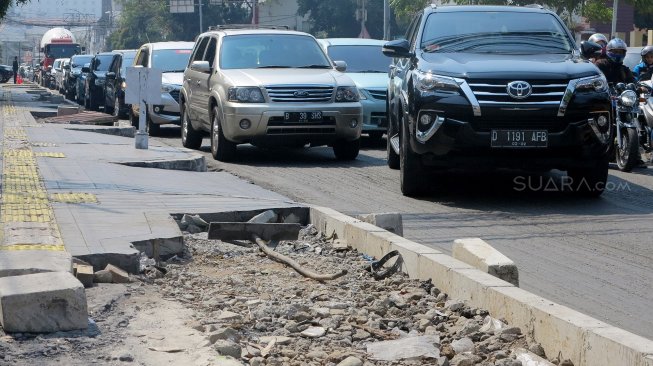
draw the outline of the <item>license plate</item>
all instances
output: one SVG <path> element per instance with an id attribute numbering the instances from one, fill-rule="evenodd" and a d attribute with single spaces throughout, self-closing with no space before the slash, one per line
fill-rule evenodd
<path id="1" fill-rule="evenodd" d="M 491 147 L 502 148 L 515 148 L 548 147 L 548 135 L 547 131 L 539 130 L 491 130 Z"/>
<path id="2" fill-rule="evenodd" d="M 305 112 L 284 112 L 284 122 L 294 122 L 303 123 L 307 122 L 320 121 L 323 119 L 321 111 L 309 111 Z"/>

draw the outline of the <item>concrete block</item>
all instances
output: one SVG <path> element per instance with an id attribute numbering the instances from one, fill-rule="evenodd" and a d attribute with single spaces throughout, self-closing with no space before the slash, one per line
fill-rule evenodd
<path id="1" fill-rule="evenodd" d="M 297 240 L 302 225 L 298 224 L 274 223 L 232 222 L 211 222 L 209 226 L 208 235 L 208 239 L 233 240 L 253 240 L 253 234 L 264 240 Z"/>
<path id="2" fill-rule="evenodd" d="M 72 257 L 69 253 L 62 251 L 36 250 L 14 251 L 5 250 L 0 252 L 0 277 L 16 276 L 30 274 L 46 272 L 72 272 Z"/>
<path id="3" fill-rule="evenodd" d="M 76 278 L 86 287 L 92 287 L 94 280 L 94 273 L 93 266 L 89 265 L 74 264 L 75 274 Z"/>
<path id="4" fill-rule="evenodd" d="M 80 112 L 80 108 L 75 106 L 63 105 L 59 105 L 57 109 L 57 116 L 61 116 L 70 115 L 76 114 Z"/>
<path id="5" fill-rule="evenodd" d="M 129 283 L 130 281 L 129 276 L 127 272 L 113 265 L 109 264 L 108 264 L 105 269 L 105 270 L 110 272 L 112 276 L 112 279 L 113 283 Z"/>
<path id="6" fill-rule="evenodd" d="M 391 240 L 397 235 L 388 231 L 374 231 L 372 232 L 368 232 L 365 241 L 361 243 L 356 243 L 355 249 L 373 257 L 379 259 L 389 252 L 391 251 Z"/>
<path id="7" fill-rule="evenodd" d="M 371 213 L 373 214 L 360 215 L 356 217 L 362 221 L 375 225 L 381 228 L 394 233 L 400 236 L 403 236 L 403 226 L 402 215 L 399 213 Z"/>
<path id="8" fill-rule="evenodd" d="M 0 320 L 5 332 L 20 332 L 39 333 L 85 329 L 88 323 L 87 304 L 83 285 L 69 272 L 48 272 L 0 278 Z"/>
<path id="9" fill-rule="evenodd" d="M 610 326 L 611 327 L 593 329 L 586 334 L 585 347 L 586 350 L 584 355 L 583 362 L 578 366 L 605 365 L 620 365 L 649 366 L 653 366 L 653 341 L 639 336 L 618 328 Z"/>
<path id="10" fill-rule="evenodd" d="M 345 238 L 345 227 L 347 223 L 351 223 L 360 222 L 360 221 L 329 208 L 316 206 L 312 206 L 310 209 L 310 222 L 320 231 L 326 236 L 328 237 L 334 234 L 338 238 Z"/>
<path id="11" fill-rule="evenodd" d="M 453 247 L 453 257 L 471 265 L 476 268 L 511 283 L 517 287 L 519 283 L 518 269 L 514 262 L 480 238 L 465 238 L 455 240 Z"/>
<path id="12" fill-rule="evenodd" d="M 355 222 L 347 222 L 344 228 L 344 237 L 338 237 L 344 239 L 348 244 L 354 248 L 356 248 L 363 245 L 367 239 L 368 233 L 373 232 L 385 232 L 385 230 L 378 227 L 374 225 L 356 220 Z"/>
<path id="13" fill-rule="evenodd" d="M 419 244 L 404 238 L 397 235 L 390 237 L 390 251 L 397 250 L 401 254 L 403 261 L 402 271 L 407 274 L 412 278 L 419 278 L 420 270 L 420 257 L 427 254 L 441 254 L 441 252 L 436 249 L 431 248 L 421 244 Z"/>

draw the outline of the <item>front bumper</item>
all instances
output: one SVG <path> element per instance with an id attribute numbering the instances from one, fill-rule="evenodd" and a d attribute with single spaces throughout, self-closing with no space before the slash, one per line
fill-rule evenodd
<path id="1" fill-rule="evenodd" d="M 362 127 L 362 108 L 360 103 L 347 103 L 309 104 L 305 103 L 263 104 L 254 104 L 232 103 L 228 102 L 223 105 L 223 130 L 226 138 L 237 143 L 252 143 L 258 145 L 272 145 L 276 146 L 300 143 L 310 143 L 314 145 L 328 145 L 339 140 L 353 141 L 360 138 Z M 322 112 L 322 120 L 302 123 L 298 122 L 284 122 L 284 112 L 317 112 Z M 251 127 L 247 129 L 242 129 L 239 122 L 244 119 L 251 120 Z M 352 120 L 356 120 L 356 127 L 351 127 Z"/>
<path id="2" fill-rule="evenodd" d="M 378 131 L 386 132 L 387 128 L 387 119 L 386 104 L 385 100 L 371 99 L 361 100 L 363 112 L 363 132 Z"/>
<path id="3" fill-rule="evenodd" d="M 161 98 L 161 104 L 152 105 L 148 105 L 148 114 L 152 122 L 156 124 L 173 124 L 180 125 L 181 118 L 180 115 L 180 107 L 178 101 L 179 95 L 179 91 L 171 93 L 162 93 Z"/>
<path id="4" fill-rule="evenodd" d="M 610 118 L 610 102 L 607 94 L 596 93 L 583 96 L 575 95 L 563 116 L 558 116 L 558 106 L 534 108 L 509 108 L 500 106 L 484 107 L 480 115 L 474 114 L 471 106 L 464 97 L 452 95 L 420 100 L 408 114 L 410 130 L 410 144 L 413 151 L 421 155 L 424 165 L 445 168 L 469 167 L 508 168 L 544 170 L 581 167 L 606 155 L 608 150 L 608 141 L 599 137 L 588 120 L 603 115 Z M 547 147 L 491 147 L 491 133 L 497 130 L 518 130 L 547 131 Z M 418 141 L 415 132 L 420 116 L 424 113 L 433 113 L 444 119 L 441 125 L 432 136 L 425 141 Z"/>

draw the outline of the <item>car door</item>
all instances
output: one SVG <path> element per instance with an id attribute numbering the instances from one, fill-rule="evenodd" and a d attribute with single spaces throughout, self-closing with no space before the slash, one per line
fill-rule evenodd
<path id="1" fill-rule="evenodd" d="M 413 67 L 414 63 L 411 58 L 399 58 L 395 65 L 394 74 L 392 81 L 394 91 L 393 92 L 396 104 L 392 107 L 396 108 L 400 107 L 399 103 L 403 100 L 404 103 L 409 102 L 402 99 L 404 94 L 400 91 L 406 91 Z M 411 46 L 410 48 L 413 52 L 415 49 L 415 44 L 422 16 L 421 14 L 414 18 L 409 27 L 406 36 L 406 38 Z M 406 112 L 406 108 L 402 108 L 403 112 Z"/>
<path id="2" fill-rule="evenodd" d="M 211 80 L 214 74 L 215 66 L 215 60 L 217 49 L 217 40 L 215 36 L 210 36 L 205 53 L 204 54 L 203 60 L 208 62 L 211 67 L 210 71 L 206 72 L 199 72 L 198 75 L 197 90 L 196 90 L 198 98 L 201 102 L 199 106 L 199 115 L 200 119 L 205 125 L 210 126 L 212 122 L 211 119 L 211 114 L 209 102 L 211 91 L 211 85 L 213 84 Z"/>
<path id="3" fill-rule="evenodd" d="M 204 54 L 210 37 L 206 36 L 197 40 L 193 51 L 189 60 L 189 64 L 184 74 L 186 89 L 187 106 L 191 119 L 194 121 L 201 121 L 200 117 L 202 112 L 201 109 L 203 105 L 198 94 L 198 83 L 201 83 L 202 72 L 191 67 L 192 63 L 196 61 L 202 61 L 204 58 Z"/>
<path id="4" fill-rule="evenodd" d="M 149 49 L 146 44 L 140 48 L 137 54 L 135 59 L 134 66 L 138 66 L 147 67 L 149 64 Z M 132 111 L 137 117 L 140 112 L 140 108 L 139 110 L 140 103 L 133 103 L 132 106 Z M 129 83 L 127 83 L 127 87 L 129 87 Z"/>
<path id="5" fill-rule="evenodd" d="M 121 64 L 122 55 L 115 55 L 109 68 L 106 79 L 105 88 L 105 93 L 106 105 L 113 107 L 117 96 L 116 93 L 119 87 L 119 72 Z M 114 76 L 112 78 L 108 77 L 109 73 L 113 73 Z"/>

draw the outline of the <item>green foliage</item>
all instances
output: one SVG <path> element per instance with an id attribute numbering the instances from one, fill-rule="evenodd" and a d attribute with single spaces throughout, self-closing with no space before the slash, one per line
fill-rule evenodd
<path id="1" fill-rule="evenodd" d="M 356 10 L 358 6 L 356 0 L 332 0 L 328 1 L 320 0 L 298 0 L 298 15 L 308 15 L 312 26 L 312 33 L 322 38 L 332 37 L 356 37 L 360 34 L 361 28 L 360 21 L 356 20 Z M 366 27 L 372 38 L 383 39 L 383 0 L 366 0 L 367 18 Z M 396 25 L 391 19 L 391 27 L 396 30 Z"/>
<path id="2" fill-rule="evenodd" d="M 4 19 L 9 8 L 10 7 L 16 5 L 23 5 L 31 1 L 29 0 L 0 0 L 0 19 Z"/>

